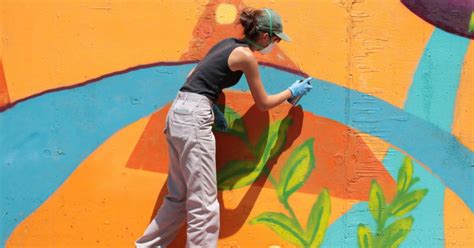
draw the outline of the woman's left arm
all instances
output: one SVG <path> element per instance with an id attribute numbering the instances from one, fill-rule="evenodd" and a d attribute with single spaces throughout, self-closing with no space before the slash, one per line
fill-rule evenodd
<path id="1" fill-rule="evenodd" d="M 270 109 L 284 102 L 292 96 L 290 90 L 286 89 L 276 94 L 268 95 L 265 90 L 260 76 L 257 60 L 251 51 L 248 51 L 244 48 L 241 47 L 234 49 L 229 57 L 229 67 L 233 70 L 242 70 L 246 77 L 251 93 L 256 105 L 261 111 L 265 111 Z"/>

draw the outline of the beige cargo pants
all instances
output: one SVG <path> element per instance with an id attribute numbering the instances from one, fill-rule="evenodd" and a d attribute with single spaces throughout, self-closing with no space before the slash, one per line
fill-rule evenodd
<path id="1" fill-rule="evenodd" d="M 186 247 L 197 247 L 210 248 L 217 247 L 219 232 L 219 204 L 217 198 L 217 190 L 215 156 L 215 138 L 212 132 L 212 127 L 214 120 L 214 115 L 212 111 L 212 101 L 203 95 L 185 92 L 179 92 L 168 113 L 164 130 L 168 144 L 170 162 L 167 182 L 168 192 L 158 212 L 143 234 L 135 243 L 136 247 L 166 247 L 172 242 L 182 224 L 187 220 L 187 236 Z"/>

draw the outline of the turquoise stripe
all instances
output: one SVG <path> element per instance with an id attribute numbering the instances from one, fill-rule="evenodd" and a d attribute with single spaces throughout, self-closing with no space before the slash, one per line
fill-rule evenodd
<path id="1" fill-rule="evenodd" d="M 37 208 L 63 183 L 82 161 L 110 136 L 137 120 L 156 111 L 172 100 L 193 64 L 174 66 L 156 66 L 108 77 L 84 86 L 45 94 L 19 103 L 14 107 L 0 113 L 0 130 L 5 130 L 0 137 L 0 162 L 1 194 L 2 200 L 1 209 L 2 217 L 1 244 L 3 244 L 15 227 L 19 223 Z M 472 153 L 451 135 L 428 122 L 401 110 L 379 99 L 320 80 L 314 80 L 315 89 L 301 100 L 306 111 L 338 121 L 366 133 L 371 133 L 405 150 L 430 167 L 442 167 L 444 160 L 454 161 L 458 165 L 466 165 L 471 161 Z M 299 76 L 269 67 L 261 67 L 263 82 L 272 82 L 264 86 L 271 93 L 278 92 L 285 88 Z M 347 103 L 351 106 L 362 101 L 369 102 L 377 111 L 373 116 L 380 116 L 379 121 L 371 123 L 362 122 L 364 116 L 346 112 Z M 453 171 L 461 185 L 466 185 L 466 171 L 454 168 Z M 248 91 L 248 84 L 243 80 L 232 89 Z M 449 184 L 453 183 L 451 177 L 443 178 Z M 416 137 L 416 139 L 408 139 L 399 137 Z M 384 134 L 383 129 L 392 131 Z"/>
<path id="2" fill-rule="evenodd" d="M 0 247 L 4 246 L 5 242 L 16 226 L 38 208 L 70 175 L 93 151 L 113 134 L 141 118 L 151 114 L 162 107 L 173 99 L 193 64 L 177 66 L 166 66 L 143 69 L 106 78 L 86 86 L 50 93 L 18 103 L 15 107 L 0 113 L 0 148 L 0 194 L 1 198 L 0 211 L 2 217 Z"/>
<path id="3" fill-rule="evenodd" d="M 442 150 L 438 150 L 433 143 L 414 133 L 408 136 L 406 131 L 399 134 L 405 140 L 421 139 L 425 141 L 417 143 L 418 147 L 407 148 L 398 146 L 396 142 L 391 143 L 401 148 L 417 159 L 425 163 L 434 173 L 429 172 L 418 163 L 414 163 L 415 176 L 420 177 L 420 182 L 413 188 L 429 188 L 429 193 L 415 210 L 410 213 L 415 220 L 411 233 L 400 247 L 444 247 L 444 198 L 445 186 L 436 176 L 440 177 L 451 188 L 473 209 L 472 188 L 473 175 L 471 165 L 474 160 L 471 151 L 460 153 L 450 157 L 438 156 L 440 152 L 453 152 L 451 145 L 458 141 L 454 138 L 442 137 L 446 145 Z M 414 77 L 405 106 L 406 111 L 438 126 L 441 131 L 450 132 L 453 119 L 453 114 L 462 67 L 469 43 L 468 39 L 464 38 L 436 29 L 433 33 L 426 47 Z M 375 225 L 372 217 L 367 211 L 367 203 L 361 203 L 355 205 L 352 209 L 329 228 L 324 247 L 349 247 L 357 247 L 357 241 L 356 236 L 358 223 L 369 224 L 374 231 Z M 383 162 L 386 168 L 395 180 L 405 155 L 393 149 L 389 149 L 388 153 Z M 419 126 L 406 126 L 416 132 L 422 131 Z M 443 132 L 439 131 L 428 135 L 435 137 Z M 453 157 L 466 158 L 462 161 L 453 159 Z M 345 240 L 342 234 L 349 235 L 349 239 Z M 438 165 L 433 164 L 433 160 L 438 160 Z M 423 149 L 422 154 L 418 151 L 424 147 L 428 149 Z"/>
<path id="4" fill-rule="evenodd" d="M 405 110 L 438 126 L 445 131 L 450 132 L 453 121 L 456 98 L 465 57 L 469 44 L 469 39 L 448 33 L 439 29 L 435 29 L 426 47 L 414 77 L 405 106 Z M 401 247 L 413 247 L 413 244 L 425 244 L 431 247 L 444 247 L 444 198 L 445 186 L 431 173 L 424 173 L 420 176 L 420 182 L 430 191 L 423 201 L 411 214 L 415 219 L 413 230 Z M 395 179 L 404 156 L 401 152 L 391 149 L 392 156 L 385 157 L 384 164 Z M 461 181 L 461 186 L 465 194 L 471 194 L 472 201 L 472 193 L 469 181 L 472 182 L 472 168 L 465 181 Z M 416 162 L 414 168 L 416 172 L 427 171 Z M 443 167 L 448 169 L 453 166 L 448 160 Z M 433 173 L 447 173 L 440 169 L 433 169 Z"/>
<path id="5" fill-rule="evenodd" d="M 456 102 L 456 98 L 461 77 L 462 70 L 466 53 L 469 46 L 470 40 L 466 38 L 448 33 L 440 29 L 435 29 L 428 43 L 422 56 L 414 77 L 404 108 L 406 111 L 415 115 L 438 126 L 445 131 L 450 132 L 453 121 L 454 110 Z"/>

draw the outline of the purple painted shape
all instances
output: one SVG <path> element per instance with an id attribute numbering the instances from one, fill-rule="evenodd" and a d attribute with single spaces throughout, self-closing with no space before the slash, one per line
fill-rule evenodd
<path id="1" fill-rule="evenodd" d="M 474 32 L 469 32 L 469 26 L 472 12 L 474 11 L 474 0 L 401 0 L 402 3 L 409 9 L 418 16 L 435 26 L 448 32 L 472 39 L 474 39 Z"/>

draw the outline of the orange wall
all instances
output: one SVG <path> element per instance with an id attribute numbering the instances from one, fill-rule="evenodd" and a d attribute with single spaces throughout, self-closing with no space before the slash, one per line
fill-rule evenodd
<path id="1" fill-rule="evenodd" d="M 159 71 L 161 61 L 185 65 L 201 58 L 216 41 L 229 36 L 240 36 L 241 28 L 235 24 L 238 12 L 246 6 L 272 8 L 282 15 L 285 31 L 294 40 L 289 43 L 281 42 L 270 55 L 257 55 L 262 64 L 285 71 L 308 75 L 336 86 L 354 90 L 388 104 L 403 112 L 417 67 L 431 37 L 437 28 L 416 15 L 399 1 L 314 1 L 206 0 L 151 1 L 88 0 L 72 1 L 46 0 L 1 0 L 0 5 L 1 12 L 0 81 L 0 117 L 4 120 L 30 102 L 61 90 L 72 90 L 122 72 L 130 72 L 156 65 Z M 52 193 L 42 197 L 38 206 L 11 221 L 12 230 L 1 229 L 7 247 L 129 247 L 141 235 L 166 193 L 167 149 L 162 131 L 168 103 L 124 126 L 99 143 L 72 171 Z M 242 116 L 251 143 L 256 144 L 259 136 L 270 124 L 289 116 L 294 121 L 286 134 L 287 142 L 275 161 L 270 161 L 273 176 L 278 177 L 293 151 L 306 140 L 314 139 L 315 168 L 302 186 L 289 200 L 302 226 L 306 226 L 312 206 L 324 188 L 329 190 L 331 210 L 326 240 L 340 230 L 337 224 L 353 206 L 370 201 L 371 181 L 375 180 L 380 184 L 389 203 L 397 195 L 397 167 L 389 167 L 384 160 L 392 151 L 406 155 L 416 162 L 415 171 L 427 173 L 440 185 L 446 184 L 421 160 L 391 141 L 310 111 L 293 109 L 287 104 L 271 110 L 265 118 L 255 111 L 250 93 L 233 89 L 226 92 L 226 104 Z M 280 204 L 271 181 L 263 178 L 250 185 L 234 190 L 221 190 L 219 197 L 222 210 L 220 247 L 238 246 L 245 247 L 296 246 L 286 236 L 260 224 L 251 224 L 250 220 L 267 211 L 286 213 L 287 209 Z M 447 185 L 439 191 L 444 226 L 418 226 L 418 231 L 442 233 L 442 247 L 474 247 L 472 236 L 474 219 L 468 203 Z M 459 88 L 453 89 L 455 100 L 450 134 L 472 156 L 474 145 L 472 73 L 473 45 L 467 37 L 468 48 L 460 71 Z M 216 137 L 222 152 L 217 155 L 219 170 L 230 160 L 251 155 L 249 151 L 229 149 L 227 145 L 242 141 L 218 132 Z M 17 155 L 15 146 L 27 145 L 29 137 L 19 141 L 6 134 L 1 142 L 16 144 L 3 152 L 5 164 Z M 62 135 L 56 132 L 54 136 L 42 136 L 44 141 L 53 146 Z M 3 193 L 0 198 L 4 205 L 15 204 L 16 198 Z M 421 247 L 425 244 L 415 239 L 406 239 L 405 247 Z M 436 190 L 422 177 L 423 186 L 428 189 L 428 196 L 436 196 Z M 173 246 L 182 247 L 185 237 L 183 228 Z M 20 126 L 3 125 L 7 132 L 19 131 Z M 44 157 L 30 157 L 39 164 L 47 163 Z M 468 183 L 464 187 L 472 189 L 472 174 L 468 174 Z M 86 127 L 100 132 L 101 126 L 90 124 Z M 79 102 L 67 102 L 62 104 L 80 107 Z M 36 117 L 30 117 L 30 127 L 35 126 Z M 99 118 L 112 118 L 113 114 L 105 113 Z M 93 92 L 91 98 L 84 96 L 86 100 L 101 97 Z M 178 71 L 182 78 L 188 71 Z M 5 170 L 5 179 L 12 170 Z M 156 98 L 165 96 L 157 91 Z M 307 106 L 317 104 L 307 100 Z"/>

